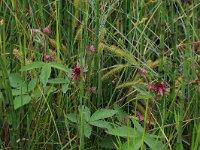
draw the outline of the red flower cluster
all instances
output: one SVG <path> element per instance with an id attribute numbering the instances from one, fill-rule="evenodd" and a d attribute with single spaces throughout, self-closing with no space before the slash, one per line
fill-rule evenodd
<path id="1" fill-rule="evenodd" d="M 70 77 L 73 79 L 78 79 L 80 76 L 80 64 L 78 62 L 77 65 L 72 69 L 71 70 L 73 73 L 74 74 Z"/>
<path id="2" fill-rule="evenodd" d="M 154 91 L 161 95 L 162 96 L 164 91 L 165 93 L 167 91 L 166 86 L 166 84 L 162 82 L 158 82 L 155 84 L 148 84 L 148 88 L 150 91 Z"/>

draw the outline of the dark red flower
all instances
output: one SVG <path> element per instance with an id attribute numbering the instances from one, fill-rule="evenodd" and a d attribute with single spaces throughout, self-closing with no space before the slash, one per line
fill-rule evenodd
<path id="1" fill-rule="evenodd" d="M 80 76 L 80 72 L 81 68 L 80 70 L 80 64 L 78 62 L 77 65 L 72 69 L 71 70 L 73 73 L 74 74 L 70 77 L 73 79 L 78 79 Z"/>
<path id="2" fill-rule="evenodd" d="M 166 84 L 162 82 L 158 82 L 155 84 L 148 84 L 148 88 L 150 91 L 154 91 L 161 95 L 162 96 L 164 91 L 165 93 L 167 91 L 166 86 Z"/>

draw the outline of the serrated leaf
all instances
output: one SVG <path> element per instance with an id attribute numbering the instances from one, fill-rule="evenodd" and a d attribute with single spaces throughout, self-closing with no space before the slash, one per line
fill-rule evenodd
<path id="1" fill-rule="evenodd" d="M 51 73 L 51 66 L 47 64 L 43 66 L 40 74 L 40 80 L 43 84 L 45 87 L 46 85 Z"/>
<path id="2" fill-rule="evenodd" d="M 69 113 L 71 114 L 67 114 L 66 117 L 67 119 L 74 123 L 78 123 L 77 116 L 75 113 Z"/>
<path id="3" fill-rule="evenodd" d="M 19 96 L 15 97 L 14 102 L 14 109 L 17 109 L 21 107 L 26 104 L 27 104 L 31 101 L 31 97 L 28 95 L 21 95 L 23 96 Z"/>
<path id="4" fill-rule="evenodd" d="M 32 64 L 28 64 L 28 65 L 22 67 L 20 71 L 26 71 L 39 68 L 43 67 L 45 64 L 44 62 L 33 62 Z"/>
<path id="5" fill-rule="evenodd" d="M 49 64 L 52 68 L 56 68 L 57 69 L 65 72 L 69 72 L 69 69 L 65 66 L 62 64 L 55 62 L 50 62 Z"/>
<path id="6" fill-rule="evenodd" d="M 90 122 L 98 120 L 107 118 L 111 117 L 117 113 L 117 110 L 107 109 L 101 109 L 97 110 L 92 116 L 91 115 Z"/>
<path id="7" fill-rule="evenodd" d="M 102 120 L 99 120 L 95 121 L 89 122 L 89 124 L 97 127 L 107 129 L 111 129 L 111 126 L 109 122 Z"/>
<path id="8" fill-rule="evenodd" d="M 85 137 L 89 138 L 91 135 L 92 131 L 92 127 L 87 123 L 85 123 L 84 126 L 84 133 Z"/>

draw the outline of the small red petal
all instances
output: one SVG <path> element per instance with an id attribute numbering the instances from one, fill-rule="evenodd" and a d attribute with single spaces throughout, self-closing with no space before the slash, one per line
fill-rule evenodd
<path id="1" fill-rule="evenodd" d="M 44 28 L 43 31 L 45 33 L 51 33 L 51 30 L 49 26 L 48 26 Z"/>

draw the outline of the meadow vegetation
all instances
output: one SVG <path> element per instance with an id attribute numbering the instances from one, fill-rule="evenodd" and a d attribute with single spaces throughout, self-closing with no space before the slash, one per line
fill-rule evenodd
<path id="1" fill-rule="evenodd" d="M 1 149 L 14 149 L 37 150 L 41 149 L 54 150 L 77 149 L 104 150 L 108 149 L 131 150 L 161 150 L 190 150 L 200 149 L 200 68 L 200 0 L 194 0 L 0 0 L 0 7 L 0 127 L 0 143 Z"/>

